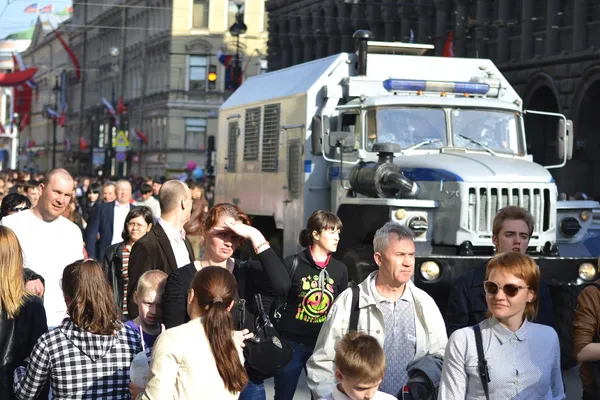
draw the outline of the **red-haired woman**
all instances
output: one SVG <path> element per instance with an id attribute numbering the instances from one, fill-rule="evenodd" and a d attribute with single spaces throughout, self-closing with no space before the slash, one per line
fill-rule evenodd
<path id="1" fill-rule="evenodd" d="M 114 302 L 111 289 L 98 262 L 89 259 L 78 261 L 67 266 L 63 272 L 61 284 L 69 315 L 58 327 L 42 335 L 33 349 L 27 369 L 18 369 L 15 374 L 14 390 L 18 399 L 33 399 L 49 379 L 52 384 L 52 397 L 59 399 L 73 398 L 82 399 L 128 399 L 129 369 L 133 357 L 142 350 L 141 339 L 137 332 L 119 321 L 119 314 Z"/>
<path id="2" fill-rule="evenodd" d="M 244 280 L 244 293 L 238 293 L 235 299 L 242 298 L 246 300 L 246 329 L 237 333 L 242 338 L 250 338 L 250 332 L 253 328 L 254 318 L 254 294 L 259 293 L 267 299 L 265 309 L 269 307 L 269 299 L 287 294 L 290 286 L 290 279 L 282 262 L 270 246 L 260 231 L 250 225 L 249 217 L 238 207 L 231 204 L 221 203 L 211 208 L 202 223 L 204 253 L 200 261 L 180 268 L 169 276 L 162 299 L 164 325 L 168 328 L 180 325 L 189 320 L 186 310 L 186 293 L 197 271 L 208 266 L 218 266 L 226 269 L 233 274 L 237 281 Z M 240 396 L 242 400 L 266 398 L 263 381 L 251 377 L 247 387 Z M 233 258 L 233 254 L 244 240 L 250 241 L 259 260 L 244 262 Z M 232 310 L 235 328 L 240 320 L 239 307 L 235 306 Z"/>
<path id="3" fill-rule="evenodd" d="M 191 320 L 186 323 L 162 333 L 153 347 L 152 354 L 151 375 L 144 392 L 141 396 L 137 395 L 138 388 L 131 384 L 132 397 L 146 399 L 171 399 L 176 398 L 181 400 L 202 398 L 213 399 L 237 399 L 249 379 L 243 366 L 243 357 L 241 347 L 236 346 L 231 330 L 233 321 L 230 311 L 234 305 L 234 298 L 237 294 L 237 284 L 232 274 L 220 267 L 206 267 L 197 272 L 191 286 L 187 301 L 187 307 Z"/>
<path id="4" fill-rule="evenodd" d="M 537 311 L 540 276 L 538 266 L 529 256 L 515 252 L 498 254 L 487 263 L 484 285 L 490 317 L 477 325 L 455 331 L 450 337 L 446 349 L 439 393 L 439 398 L 446 399 L 488 398 L 495 399 L 521 398 L 526 399 L 565 399 L 560 364 L 560 352 L 558 336 L 551 327 L 531 322 Z M 476 342 L 476 331 L 481 332 L 483 356 L 486 360 L 489 382 L 480 378 L 481 374 L 478 368 L 479 359 Z"/>

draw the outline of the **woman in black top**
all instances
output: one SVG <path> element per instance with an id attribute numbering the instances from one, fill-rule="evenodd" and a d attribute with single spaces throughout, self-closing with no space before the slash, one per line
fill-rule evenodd
<path id="1" fill-rule="evenodd" d="M 275 400 L 293 400 L 299 377 L 313 351 L 321 326 L 326 319 L 335 298 L 348 287 L 348 274 L 346 265 L 330 256 L 336 251 L 342 226 L 341 220 L 333 213 L 317 210 L 309 217 L 306 228 L 300 234 L 299 242 L 305 249 L 297 254 L 284 258 L 284 263 L 291 276 L 291 287 L 282 311 L 278 331 L 294 349 L 294 356 L 291 362 L 275 376 Z"/>
<path id="2" fill-rule="evenodd" d="M 194 276 L 199 269 L 208 266 L 218 266 L 228 269 L 238 281 L 239 297 L 246 300 L 245 329 L 237 335 L 249 338 L 248 333 L 253 330 L 254 318 L 254 293 L 260 293 L 265 300 L 265 308 L 268 309 L 274 298 L 285 295 L 290 288 L 290 279 L 280 259 L 272 249 L 260 231 L 250 225 L 250 221 L 246 214 L 235 205 L 223 203 L 214 206 L 208 212 L 202 223 L 202 232 L 204 251 L 201 260 L 178 269 L 169 276 L 161 301 L 163 310 L 163 323 L 167 329 L 189 321 L 186 309 L 186 295 Z M 241 400 L 266 398 L 263 382 L 250 378 L 248 385 L 240 395 Z M 233 258 L 233 254 L 243 240 L 250 241 L 259 260 L 243 262 Z M 240 311 L 237 304 L 232 310 L 234 324 L 237 328 L 240 320 Z"/>

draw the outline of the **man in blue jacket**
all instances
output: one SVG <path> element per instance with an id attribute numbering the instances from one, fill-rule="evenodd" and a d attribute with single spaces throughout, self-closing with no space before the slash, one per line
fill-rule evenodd
<path id="1" fill-rule="evenodd" d="M 458 329 L 474 325 L 486 319 L 487 307 L 483 285 L 485 279 L 486 265 L 472 270 L 456 279 L 450 289 L 449 301 L 446 318 L 446 324 L 448 336 Z M 509 206 L 501 209 L 494 218 L 492 232 L 492 241 L 498 253 L 509 252 L 517 252 L 526 253 L 531 235 L 534 229 L 534 220 L 531 214 L 525 209 L 515 206 Z M 548 285 L 541 279 L 539 291 L 539 304 L 538 313 L 535 322 L 553 327 L 553 308 Z"/>

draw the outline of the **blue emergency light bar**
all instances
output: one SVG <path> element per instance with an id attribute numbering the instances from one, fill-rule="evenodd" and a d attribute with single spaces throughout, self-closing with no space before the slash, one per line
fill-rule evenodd
<path id="1" fill-rule="evenodd" d="M 484 95 L 488 93 L 491 86 L 485 83 L 463 82 L 433 81 L 418 80 L 398 79 L 388 79 L 383 82 L 384 88 L 388 91 L 416 91 L 439 92 L 458 93 L 478 95 Z"/>

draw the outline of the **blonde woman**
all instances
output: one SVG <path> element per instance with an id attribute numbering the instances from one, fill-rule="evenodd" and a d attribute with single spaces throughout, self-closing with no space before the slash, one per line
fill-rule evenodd
<path id="1" fill-rule="evenodd" d="M 11 229 L 0 225 L 0 398 L 9 400 L 16 399 L 12 386 L 14 370 L 28 357 L 38 339 L 47 329 L 46 315 L 43 304 L 40 298 L 26 292 L 25 287 L 22 250 L 16 236 Z"/>

